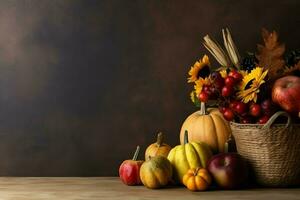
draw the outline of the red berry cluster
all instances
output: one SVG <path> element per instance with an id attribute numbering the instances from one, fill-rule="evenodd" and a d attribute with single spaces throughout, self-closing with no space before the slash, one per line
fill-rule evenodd
<path id="1" fill-rule="evenodd" d="M 263 124 L 267 122 L 269 118 L 274 112 L 274 108 L 272 103 L 270 99 L 265 100 L 260 103 L 256 103 L 252 102 L 247 104 L 233 99 L 234 100 L 231 100 L 223 106 L 219 107 L 220 111 L 223 115 L 226 120 L 231 121 L 235 119 L 237 121 L 241 123 L 247 124 L 250 123 L 256 123 Z"/>
<path id="2" fill-rule="evenodd" d="M 220 100 L 219 105 L 220 112 L 221 112 L 226 120 L 230 121 L 234 120 L 241 123 L 258 123 L 263 124 L 267 122 L 269 118 L 274 112 L 274 108 L 271 99 L 266 99 L 258 103 L 253 102 L 245 103 L 238 99 L 236 95 L 237 90 L 237 86 L 239 85 L 243 78 L 242 74 L 235 70 L 231 70 L 227 76 L 223 78 L 219 72 L 213 72 L 211 75 L 212 80 L 212 84 L 208 86 L 204 85 L 201 92 L 198 97 L 201 102 L 206 102 L 212 97 L 216 97 Z"/>

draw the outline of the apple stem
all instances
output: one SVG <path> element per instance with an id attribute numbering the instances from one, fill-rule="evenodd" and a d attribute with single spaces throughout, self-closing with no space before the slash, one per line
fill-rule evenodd
<path id="1" fill-rule="evenodd" d="M 184 137 L 184 144 L 187 144 L 189 142 L 188 139 L 188 132 L 189 131 L 185 130 Z"/>
<path id="2" fill-rule="evenodd" d="M 137 160 L 140 149 L 140 146 L 137 146 L 137 147 L 132 160 L 136 161 Z"/>
<path id="3" fill-rule="evenodd" d="M 202 115 L 206 115 L 207 114 L 206 111 L 206 107 L 204 102 L 201 102 L 200 107 L 200 114 Z"/>
<path id="4" fill-rule="evenodd" d="M 156 143 L 159 148 L 163 143 L 163 133 L 161 132 L 159 132 L 157 136 L 157 142 Z"/>

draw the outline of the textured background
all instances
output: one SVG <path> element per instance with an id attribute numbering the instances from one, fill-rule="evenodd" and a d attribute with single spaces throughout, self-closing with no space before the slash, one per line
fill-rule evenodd
<path id="1" fill-rule="evenodd" d="M 187 115 L 195 110 L 189 99 L 189 93 L 191 86 L 186 83 L 187 73 L 190 66 L 206 52 L 201 44 L 203 36 L 208 33 L 220 39 L 220 29 L 227 25 L 231 30 L 241 52 L 254 51 L 257 42 L 261 42 L 260 35 L 261 26 L 278 30 L 290 50 L 300 46 L 300 21 L 299 12 L 300 4 L 298 0 L 273 1 L 207 0 L 184 1 L 180 0 L 149 1 L 139 0 L 76 1 L 56 0 L 1 0 L 0 6 L 0 175 L 25 176 L 100 176 L 117 175 L 117 170 L 121 161 L 131 156 L 138 143 L 144 148 L 152 141 L 159 130 L 165 132 L 168 142 L 174 146 L 178 141 L 178 136 L 181 124 Z"/>

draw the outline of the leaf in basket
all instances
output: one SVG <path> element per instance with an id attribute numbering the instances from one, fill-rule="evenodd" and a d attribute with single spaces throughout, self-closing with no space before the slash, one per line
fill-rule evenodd
<path id="1" fill-rule="evenodd" d="M 268 69 L 269 73 L 268 73 L 270 78 L 274 80 L 282 74 L 284 69 L 285 63 L 283 56 L 283 55 L 285 51 L 285 45 L 281 43 L 279 43 L 278 39 L 278 35 L 276 31 L 270 32 L 264 28 L 262 31 L 262 36 L 264 41 L 264 45 L 258 44 L 257 47 L 257 52 L 256 56 L 259 62 L 259 66 L 264 67 L 265 70 Z"/>

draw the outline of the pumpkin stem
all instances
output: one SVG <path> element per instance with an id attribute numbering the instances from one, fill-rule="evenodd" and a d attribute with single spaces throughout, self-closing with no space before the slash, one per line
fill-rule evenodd
<path id="1" fill-rule="evenodd" d="M 156 143 L 158 146 L 159 148 L 163 143 L 163 133 L 161 132 L 159 132 L 157 136 L 157 142 Z"/>
<path id="2" fill-rule="evenodd" d="M 184 137 L 184 144 L 187 144 L 189 142 L 188 139 L 188 132 L 189 131 L 185 130 Z"/>
<path id="3" fill-rule="evenodd" d="M 201 168 L 199 167 L 197 167 L 195 171 L 194 169 L 194 176 L 197 176 L 198 172 Z"/>
<path id="4" fill-rule="evenodd" d="M 140 146 L 137 146 L 137 147 L 132 160 L 136 161 L 140 150 Z"/>
<path id="5" fill-rule="evenodd" d="M 200 107 L 200 114 L 202 115 L 206 115 L 207 114 L 206 111 L 206 107 L 204 102 L 201 102 Z"/>

